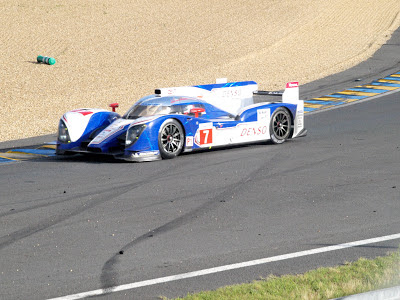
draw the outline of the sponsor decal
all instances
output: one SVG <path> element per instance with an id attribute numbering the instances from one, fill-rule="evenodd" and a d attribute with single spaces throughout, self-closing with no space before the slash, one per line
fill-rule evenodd
<path id="1" fill-rule="evenodd" d="M 135 158 L 140 158 L 152 156 L 157 156 L 159 155 L 159 151 L 148 151 L 144 152 L 136 152 L 131 154 L 132 157 Z"/>
<path id="2" fill-rule="evenodd" d="M 167 89 L 167 94 L 169 95 L 173 95 L 176 91 L 176 89 Z"/>
<path id="3" fill-rule="evenodd" d="M 175 98 L 171 100 L 171 103 L 175 103 L 180 101 L 191 100 L 193 99 L 186 97 L 182 97 L 180 98 Z"/>
<path id="4" fill-rule="evenodd" d="M 88 115 L 93 114 L 93 111 L 92 111 L 85 109 L 76 109 L 78 110 L 73 110 L 70 112 L 74 112 L 82 114 L 84 116 Z"/>
<path id="5" fill-rule="evenodd" d="M 194 143 L 193 136 L 187 136 L 186 139 L 186 146 L 189 147 L 193 147 Z"/>
<path id="6" fill-rule="evenodd" d="M 222 91 L 221 96 L 224 98 L 233 98 L 240 97 L 242 94 L 242 90 L 238 88 L 227 88 L 223 90 Z"/>
<path id="7" fill-rule="evenodd" d="M 153 116 L 149 117 L 142 117 L 138 119 L 138 121 L 131 123 L 132 126 L 137 125 L 138 125 L 150 122 L 160 117 L 158 116 Z"/>
<path id="8" fill-rule="evenodd" d="M 240 137 L 249 136 L 254 136 L 265 135 L 268 131 L 268 126 L 264 125 L 264 126 L 253 127 L 249 127 L 243 128 L 241 132 Z"/>
<path id="9" fill-rule="evenodd" d="M 211 122 L 207 123 L 202 123 L 198 124 L 200 130 L 201 129 L 211 129 L 213 125 L 213 123 Z"/>
<path id="10" fill-rule="evenodd" d="M 268 120 L 270 116 L 270 109 L 258 109 L 257 112 L 257 120 L 260 121 L 264 120 Z"/>
<path id="11" fill-rule="evenodd" d="M 290 82 L 286 84 L 286 88 L 294 88 L 299 87 L 299 83 L 297 82 Z"/>
<path id="12" fill-rule="evenodd" d="M 113 122 L 115 123 L 110 124 L 107 128 L 102 131 L 92 140 L 90 144 L 99 144 L 114 134 L 124 129 L 125 127 L 129 125 L 130 121 L 128 120 L 124 120 L 120 119 Z"/>
<path id="13" fill-rule="evenodd" d="M 299 110 L 297 113 L 296 120 L 297 120 L 297 124 L 298 128 L 303 128 L 304 124 L 303 125 L 304 112 L 303 110 Z"/>

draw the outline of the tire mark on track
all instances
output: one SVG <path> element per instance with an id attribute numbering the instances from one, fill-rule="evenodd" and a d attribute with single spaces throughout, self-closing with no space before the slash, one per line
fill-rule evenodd
<path id="1" fill-rule="evenodd" d="M 243 178 L 222 188 L 222 192 L 217 193 L 214 191 L 208 191 L 208 200 L 196 208 L 187 213 L 176 218 L 136 238 L 116 252 L 117 253 L 104 263 L 100 278 L 102 288 L 105 294 L 112 292 L 114 287 L 118 285 L 118 266 L 121 262 L 120 257 L 120 252 L 126 252 L 136 245 L 145 241 L 149 238 L 158 236 L 176 229 L 188 224 L 212 211 L 216 210 L 221 206 L 228 202 L 237 191 L 241 190 L 243 185 L 245 185 L 255 177 L 259 176 L 275 157 L 279 155 L 281 157 L 282 153 L 278 153 L 273 156 L 271 156 L 267 159 L 253 171 Z"/>
<path id="2" fill-rule="evenodd" d="M 276 156 L 282 157 L 282 153 L 278 153 L 273 156 L 271 156 L 264 160 L 262 164 L 249 174 L 238 181 L 228 185 L 223 190 L 223 191 L 216 194 L 215 190 L 208 192 L 208 200 L 193 210 L 166 223 L 136 238 L 121 248 L 108 260 L 104 263 L 100 277 L 101 287 L 105 294 L 111 293 L 114 287 L 118 285 L 118 265 L 123 262 L 120 253 L 125 253 L 138 244 L 144 242 L 149 238 L 153 238 L 181 227 L 199 219 L 199 217 L 205 216 L 208 213 L 217 209 L 227 203 L 233 197 L 230 197 L 239 191 L 243 190 L 243 186 L 247 186 L 251 180 L 255 182 L 260 179 L 274 178 L 280 174 L 285 174 L 314 167 L 314 166 L 331 160 L 332 158 L 325 159 L 320 161 L 315 161 L 296 167 L 289 167 L 288 169 L 277 172 L 269 172 L 269 174 L 264 174 L 265 169 L 270 169 Z"/>
<path id="3" fill-rule="evenodd" d="M 129 243 L 119 250 L 118 253 L 122 251 L 125 252 L 136 245 L 147 240 L 150 237 L 155 237 L 183 226 L 216 209 L 223 204 L 220 201 L 220 199 L 228 199 L 228 196 L 235 192 L 244 182 L 236 182 L 227 186 L 223 192 L 208 200 L 198 207 L 189 212 L 166 223 L 140 236 Z M 100 278 L 102 287 L 105 293 L 111 292 L 114 286 L 118 285 L 118 273 L 117 269 L 119 262 L 120 264 L 119 254 L 115 254 L 108 260 L 107 260 L 103 266 L 101 276 Z"/>
<path id="4" fill-rule="evenodd" d="M 128 181 L 125 183 L 118 186 L 114 186 L 112 190 L 110 191 L 109 187 L 102 189 L 96 193 L 91 192 L 81 193 L 77 195 L 61 199 L 54 202 L 36 205 L 23 209 L 11 211 L 0 214 L 0 217 L 3 217 L 36 209 L 64 203 L 70 201 L 84 198 L 89 196 L 93 196 L 96 198 L 88 200 L 85 204 L 85 206 L 79 205 L 79 206 L 69 210 L 58 217 L 51 216 L 35 225 L 31 225 L 4 236 L 0 238 L 0 250 L 22 239 L 44 230 L 52 226 L 62 222 L 83 212 L 114 199 L 139 187 L 146 183 L 153 182 L 171 176 L 170 169 L 171 171 L 170 161 L 163 170 L 157 170 L 156 175 L 151 174 L 139 181 L 133 183 Z M 185 165 L 174 167 L 175 174 L 178 174 L 180 169 L 186 171 Z"/>
<path id="5" fill-rule="evenodd" d="M 99 194 L 99 197 L 90 201 L 84 206 L 80 205 L 56 217 L 52 216 L 47 218 L 39 223 L 35 225 L 31 225 L 29 226 L 9 234 L 0 238 L 0 250 L 22 239 L 44 230 L 54 225 L 64 221 L 83 212 L 113 199 L 136 188 L 139 185 L 128 185 L 124 188 L 120 187 L 120 189 L 118 192 L 112 191 L 105 193 Z"/>
<path id="6" fill-rule="evenodd" d="M 9 214 L 17 213 L 37 208 L 40 208 L 72 200 L 81 199 L 85 197 L 95 195 L 96 197 L 86 202 L 84 206 L 80 205 L 68 210 L 61 215 L 57 216 L 51 216 L 41 221 L 35 225 L 32 224 L 24 228 L 4 236 L 0 238 L 0 250 L 22 239 L 44 230 L 50 227 L 82 213 L 83 212 L 114 199 L 139 187 L 144 183 L 149 182 L 151 179 L 156 180 L 169 175 L 167 172 L 157 171 L 158 176 L 150 175 L 140 181 L 135 183 L 129 182 L 111 190 L 108 188 L 94 194 L 89 192 L 67 199 L 63 199 L 55 203 L 51 203 L 40 205 L 15 212 L 9 212 Z"/>
<path id="7" fill-rule="evenodd" d="M 36 209 L 49 207 L 55 205 L 89 196 L 94 196 L 99 195 L 110 190 L 111 189 L 107 186 L 104 188 L 98 188 L 96 193 L 91 192 L 87 192 L 75 194 L 68 197 L 64 197 L 61 199 L 48 203 L 39 204 L 28 207 L 0 213 L 0 218 L 3 217 L 19 213 L 21 213 Z M 137 182 L 133 183 L 130 181 L 121 181 L 119 185 L 113 185 L 113 189 L 117 190 L 124 187 L 129 186 L 135 185 L 135 187 L 153 181 L 161 180 L 165 178 L 179 174 L 179 168 L 175 168 L 175 174 L 170 173 L 170 167 L 167 166 L 164 170 L 157 171 L 158 176 L 150 175 L 143 179 Z M 32 202 L 39 201 L 43 201 L 55 199 L 54 197 L 47 197 L 49 198 L 31 200 L 27 201 L 13 203 L 13 205 L 18 205 L 22 203 Z M 8 206 L 11 204 L 7 204 Z"/>

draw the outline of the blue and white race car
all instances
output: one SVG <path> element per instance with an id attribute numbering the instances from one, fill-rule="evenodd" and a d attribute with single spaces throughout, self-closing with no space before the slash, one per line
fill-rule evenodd
<path id="1" fill-rule="evenodd" d="M 233 145 L 270 140 L 278 145 L 288 139 L 305 136 L 307 132 L 304 126 L 304 108 L 303 101 L 299 99 L 299 86 L 297 82 L 287 83 L 284 93 L 276 92 L 258 91 L 257 83 L 253 81 L 227 83 L 221 80 L 215 84 L 156 89 L 154 94 L 141 98 L 122 117 L 115 112 L 116 103 L 110 105 L 114 111 L 86 108 L 69 111 L 62 116 L 59 125 L 56 153 L 61 155 L 69 153 L 91 153 L 111 155 L 116 158 L 131 161 L 148 161 L 173 158 L 181 153 L 221 146 Z M 254 103 L 255 95 L 282 95 L 282 101 Z"/>

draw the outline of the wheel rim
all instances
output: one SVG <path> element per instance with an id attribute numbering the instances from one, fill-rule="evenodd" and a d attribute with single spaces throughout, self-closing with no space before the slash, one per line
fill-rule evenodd
<path id="1" fill-rule="evenodd" d="M 285 139 L 288 135 L 290 127 L 289 121 L 289 117 L 287 113 L 283 111 L 281 111 L 276 113 L 273 119 L 273 127 L 274 135 L 279 139 Z"/>
<path id="2" fill-rule="evenodd" d="M 163 148 L 165 152 L 173 154 L 179 151 L 181 147 L 182 143 L 182 135 L 179 127 L 174 124 L 168 124 L 162 129 L 161 138 L 161 143 Z"/>

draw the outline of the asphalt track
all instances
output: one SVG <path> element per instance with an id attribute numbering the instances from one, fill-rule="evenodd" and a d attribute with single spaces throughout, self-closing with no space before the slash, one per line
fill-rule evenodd
<path id="1" fill-rule="evenodd" d="M 184 155 L 173 160 L 136 164 L 79 156 L 63 158 L 53 157 L 0 165 L 0 299 L 46 299 L 100 289 L 178 274 L 309 250 L 400 233 L 400 148 L 399 129 L 400 92 L 394 92 L 363 102 L 307 115 L 305 122 L 309 132 L 308 136 L 279 145 L 261 144 Z M 374 257 L 399 248 L 400 238 L 333 251 L 319 253 L 196 277 L 122 291 L 92 298 L 99 299 L 155 299 L 161 295 L 169 297 L 181 296 L 189 292 L 216 288 L 223 285 L 250 281 L 273 274 L 297 273 L 321 266 L 336 265 L 362 257 Z M 308 85 L 305 89 L 313 98 L 329 93 L 321 82 Z M 341 89 L 355 81 L 344 74 Z"/>
<path id="2" fill-rule="evenodd" d="M 306 116 L 309 136 L 278 145 L 262 144 L 183 155 L 176 159 L 150 163 L 134 164 L 83 157 L 49 158 L 1 166 L 0 199 L 1 299 L 43 299 L 72 294 L 245 261 L 393 234 L 400 233 L 400 143 L 398 133 L 399 125 L 400 92 L 396 92 L 366 102 Z M 398 239 L 390 241 L 282 261 L 115 293 L 104 297 L 112 299 L 151 299 L 161 295 L 170 297 L 184 295 L 188 292 L 215 288 L 223 285 L 248 281 L 273 274 L 297 273 L 323 265 L 336 265 L 362 256 L 373 257 L 398 248 Z"/>

